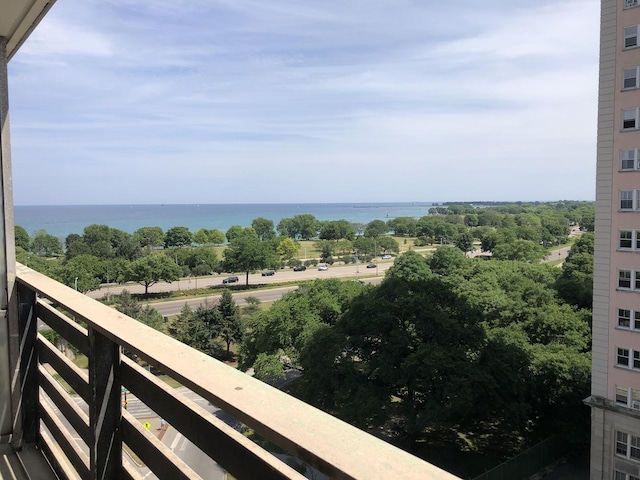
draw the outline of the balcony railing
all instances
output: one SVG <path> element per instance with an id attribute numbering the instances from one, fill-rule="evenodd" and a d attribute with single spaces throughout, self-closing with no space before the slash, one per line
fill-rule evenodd
<path id="1" fill-rule="evenodd" d="M 263 479 L 305 478 L 295 470 L 122 354 L 123 349 L 143 360 L 226 412 L 293 456 L 332 478 L 375 479 L 455 479 L 450 474 L 183 344 L 22 265 L 18 265 L 17 271 L 20 334 L 21 404 L 25 443 L 38 444 L 60 478 L 105 479 L 137 479 L 142 477 L 129 455 L 137 456 L 158 478 L 175 479 L 200 478 L 196 472 L 122 407 L 121 389 L 126 388 L 235 478 Z M 43 322 L 89 359 L 88 371 L 81 370 L 37 331 L 37 319 Z M 70 386 L 77 397 L 61 386 L 60 378 Z"/>

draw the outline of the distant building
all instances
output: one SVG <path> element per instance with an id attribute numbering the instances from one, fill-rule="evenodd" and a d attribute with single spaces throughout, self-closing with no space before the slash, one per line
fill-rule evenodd
<path id="1" fill-rule="evenodd" d="M 593 363 L 591 396 L 585 401 L 591 408 L 591 479 L 640 480 L 640 0 L 601 0 L 600 61 L 596 201 L 593 330 Z"/>

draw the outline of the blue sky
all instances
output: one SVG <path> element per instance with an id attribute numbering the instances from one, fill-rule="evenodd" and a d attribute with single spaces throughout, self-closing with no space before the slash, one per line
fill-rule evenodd
<path id="1" fill-rule="evenodd" d="M 318 1 L 304 0 L 170 0 L 59 0 L 9 65 L 14 201 L 17 205 L 148 203 L 271 203 L 594 199 L 595 189 L 599 2 L 595 0 L 538 0 L 534 2 L 387 0 Z"/>

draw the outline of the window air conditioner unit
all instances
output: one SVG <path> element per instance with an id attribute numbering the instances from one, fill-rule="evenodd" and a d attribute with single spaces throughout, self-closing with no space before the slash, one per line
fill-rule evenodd
<path id="1" fill-rule="evenodd" d="M 632 404 L 632 408 L 638 410 L 640 410 L 640 401 L 633 401 Z"/>

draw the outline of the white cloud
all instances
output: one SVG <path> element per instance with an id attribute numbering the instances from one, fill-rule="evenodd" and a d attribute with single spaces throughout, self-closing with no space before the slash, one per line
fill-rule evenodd
<path id="1" fill-rule="evenodd" d="M 599 2 L 546 0 L 522 6 L 496 1 L 437 4 L 407 0 L 373 2 L 197 1 L 181 4 L 162 0 L 144 3 L 127 0 L 96 2 L 69 0 L 57 4 L 10 64 L 15 203 L 66 203 L 114 203 L 113 190 L 119 188 L 121 202 L 225 202 L 242 184 L 242 202 L 365 201 L 515 199 L 593 198 Z M 384 188 L 353 188 L 370 175 L 379 179 Z M 307 188 L 300 179 L 329 183 L 332 190 Z M 274 185 L 265 199 L 262 184 Z"/>

